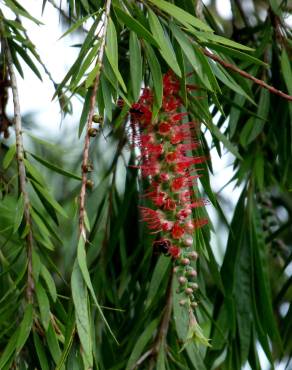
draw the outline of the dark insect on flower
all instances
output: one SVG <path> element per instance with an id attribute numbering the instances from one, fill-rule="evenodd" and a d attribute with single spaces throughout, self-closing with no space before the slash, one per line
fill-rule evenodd
<path id="1" fill-rule="evenodd" d="M 138 115 L 140 116 L 144 114 L 143 111 L 138 108 L 139 109 L 134 108 L 130 108 L 129 113 L 131 114 Z"/>
<path id="2" fill-rule="evenodd" d="M 159 239 L 161 240 L 154 241 L 153 246 L 154 250 L 158 253 L 161 253 L 167 255 L 169 254 L 169 249 L 171 245 L 170 241 L 166 239 Z"/>

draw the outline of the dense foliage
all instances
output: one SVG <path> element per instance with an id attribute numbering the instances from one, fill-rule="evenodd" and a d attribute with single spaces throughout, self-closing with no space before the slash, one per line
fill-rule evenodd
<path id="1" fill-rule="evenodd" d="M 289 369 L 292 353 L 291 258 L 292 218 L 292 101 L 291 33 L 285 19 L 291 12 L 288 1 L 231 1 L 232 17 L 230 21 L 222 19 L 216 10 L 214 1 L 206 7 L 198 0 L 106 0 L 67 0 L 60 5 L 51 0 L 42 0 L 37 20 L 17 0 L 2 0 L 0 9 L 1 54 L 0 61 L 0 197 L 0 369 L 159 369 L 238 370 L 248 363 L 253 370 L 264 369 L 258 354 L 260 346 L 273 369 L 280 361 Z M 190 206 L 189 223 L 208 219 L 208 209 L 213 208 L 220 222 L 213 227 L 211 219 L 189 233 L 188 246 L 193 243 L 190 261 L 197 291 L 190 301 L 179 286 L 187 281 L 173 272 L 173 261 L 179 257 L 178 250 L 163 250 L 167 245 L 141 221 L 142 215 L 152 226 L 149 201 L 158 202 L 157 196 L 143 196 L 158 172 L 144 171 L 150 152 L 134 144 L 145 127 L 130 123 L 141 119 L 141 94 L 146 91 L 154 92 L 149 103 L 153 122 L 171 99 L 167 98 L 163 76 L 168 73 L 176 77 L 176 105 L 169 114 L 180 113 L 181 125 L 194 121 L 196 129 L 190 124 L 184 137 L 194 142 L 180 153 L 195 151 L 194 158 L 200 158 L 197 195 L 209 200 L 210 205 Z M 62 116 L 74 115 L 73 97 L 78 97 L 84 104 L 74 141 L 55 132 L 56 144 L 42 140 L 41 130 L 29 130 L 31 121 L 22 116 L 16 81 L 27 78 L 21 68 L 25 63 L 40 80 L 47 74 L 56 89 L 54 99 L 59 100 Z M 42 14 L 50 5 L 55 7 L 66 30 L 64 37 L 77 32 L 82 39 L 78 56 L 62 81 L 54 81 L 22 23 L 24 19 L 41 26 Z M 212 155 L 215 150 L 220 157 L 228 154 L 234 171 L 234 178 L 224 181 L 242 189 L 238 200 L 212 191 L 210 180 L 213 176 Z M 173 143 L 167 121 L 155 134 L 165 148 Z M 225 232 L 229 235 L 221 259 L 215 243 L 211 243 L 212 232 L 220 240 Z M 226 216 L 224 205 L 230 201 L 233 208 L 231 223 Z M 173 239 L 179 239 L 177 229 L 170 223 L 167 230 Z M 14 117 L 6 114 L 7 99 L 13 101 Z M 193 181 L 185 168 L 183 174 L 188 179 L 189 193 L 193 194 Z M 162 199 L 164 210 L 173 211 Z M 151 158 L 161 162 L 160 154 Z"/>

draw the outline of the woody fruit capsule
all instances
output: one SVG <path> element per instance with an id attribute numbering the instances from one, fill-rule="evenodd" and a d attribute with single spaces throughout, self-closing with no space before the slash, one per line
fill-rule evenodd
<path id="1" fill-rule="evenodd" d="M 199 176 L 197 166 L 206 159 L 195 154 L 198 147 L 197 134 L 197 126 L 195 122 L 189 122 L 189 114 L 186 112 L 179 94 L 180 87 L 179 82 L 171 70 L 163 76 L 163 94 L 162 105 L 157 115 L 153 118 L 153 92 L 148 88 L 144 89 L 137 103 L 133 104 L 130 110 L 130 118 L 132 137 L 133 141 L 139 148 L 140 153 L 138 166 L 134 166 L 141 171 L 142 177 L 148 178 L 150 186 L 142 196 L 147 199 L 152 206 L 146 207 L 140 207 L 142 218 L 147 224 L 151 232 L 157 235 L 154 246 L 158 246 L 162 252 L 171 256 L 175 265 L 174 269 L 177 274 L 180 292 L 184 292 L 186 298 L 179 303 L 183 305 L 187 304 L 194 309 L 196 305 L 196 291 L 198 286 L 195 282 L 197 273 L 190 263 L 198 258 L 198 254 L 193 249 L 193 236 L 196 230 L 207 223 L 208 219 L 194 219 L 194 208 L 205 206 L 206 201 L 198 196 L 196 180 Z"/>

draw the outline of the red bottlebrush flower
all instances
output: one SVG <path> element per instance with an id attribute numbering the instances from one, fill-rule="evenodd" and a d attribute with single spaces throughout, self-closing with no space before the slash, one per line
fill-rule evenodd
<path id="1" fill-rule="evenodd" d="M 167 122 L 161 122 L 158 127 L 159 132 L 161 135 L 165 135 L 169 133 L 171 129 L 171 124 Z"/>
<path id="2" fill-rule="evenodd" d="M 166 162 L 171 163 L 175 162 L 177 160 L 177 156 L 178 157 L 176 152 L 170 152 L 168 153 L 167 153 L 165 157 L 166 161 Z"/>
<path id="3" fill-rule="evenodd" d="M 171 144 L 175 145 L 181 143 L 184 138 L 184 137 L 183 133 L 179 132 L 175 132 L 177 133 L 172 134 L 170 138 L 170 140 Z"/>
<path id="4" fill-rule="evenodd" d="M 165 201 L 164 205 L 164 209 L 166 210 L 173 211 L 176 209 L 176 202 L 173 200 L 169 198 L 168 197 Z"/>
<path id="5" fill-rule="evenodd" d="M 173 114 L 171 117 L 171 120 L 174 121 L 179 121 L 186 116 L 188 116 L 188 113 L 175 113 L 177 114 Z"/>
<path id="6" fill-rule="evenodd" d="M 180 83 L 171 70 L 163 76 L 163 93 L 162 106 L 154 121 L 152 116 L 153 92 L 148 88 L 143 89 L 143 93 L 137 103 L 133 104 L 130 110 L 131 135 L 134 144 L 137 144 L 140 150 L 139 165 L 133 166 L 141 170 L 142 177 L 147 177 L 150 184 L 143 197 L 150 203 L 149 207 L 140 207 L 142 219 L 146 222 L 153 235 L 159 233 L 159 239 L 152 244 L 163 253 L 172 257 L 182 278 L 181 282 L 186 285 L 185 293 L 190 306 L 195 307 L 195 290 L 190 284 L 195 284 L 192 279 L 196 276 L 195 270 L 191 267 L 191 253 L 197 253 L 189 249 L 194 245 L 193 235 L 196 229 L 208 223 L 208 219 L 193 219 L 192 209 L 206 205 L 206 200 L 197 198 L 196 180 L 199 176 L 195 165 L 203 162 L 206 158 L 195 155 L 199 144 L 196 139 L 197 125 L 194 121 L 186 122 L 189 115 L 185 110 L 183 103 L 179 95 Z"/>
<path id="7" fill-rule="evenodd" d="M 183 227 L 182 227 L 177 223 L 175 223 L 172 229 L 172 235 L 173 239 L 179 239 L 184 235 L 185 231 Z"/>
<path id="8" fill-rule="evenodd" d="M 169 95 L 176 94 L 179 92 L 179 88 L 180 88 L 179 82 L 172 71 L 168 71 L 163 77 L 163 89 L 164 97 L 168 97 Z"/>
<path id="9" fill-rule="evenodd" d="M 181 104 L 181 100 L 173 96 L 169 96 L 168 99 L 164 99 L 162 105 L 165 112 L 170 112 L 174 111 L 179 108 Z"/>
<path id="10" fill-rule="evenodd" d="M 181 209 L 177 214 L 178 219 L 183 220 L 185 219 L 192 214 L 192 212 L 190 208 L 184 208 L 186 209 Z"/>
<path id="11" fill-rule="evenodd" d="M 183 188 L 185 184 L 185 180 L 184 177 L 176 177 L 178 178 L 174 178 L 171 183 L 171 187 L 172 191 L 177 192 L 175 191 L 179 191 L 182 187 Z"/>
<path id="12" fill-rule="evenodd" d="M 176 246 L 172 245 L 169 249 L 169 253 L 173 258 L 177 258 L 179 257 L 181 252 L 180 248 L 179 248 Z"/>

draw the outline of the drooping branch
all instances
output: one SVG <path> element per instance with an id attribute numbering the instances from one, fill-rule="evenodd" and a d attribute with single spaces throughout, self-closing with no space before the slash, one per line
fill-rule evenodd
<path id="1" fill-rule="evenodd" d="M 32 268 L 32 260 L 33 238 L 31 226 L 30 202 L 26 185 L 27 180 L 25 164 L 24 163 L 24 151 L 22 133 L 22 126 L 19 95 L 16 76 L 14 70 L 14 65 L 9 45 L 6 38 L 3 39 L 4 48 L 10 80 L 10 85 L 12 90 L 14 113 L 14 122 L 16 141 L 16 157 L 18 168 L 19 189 L 23 196 L 24 204 L 24 217 L 25 223 L 29 229 L 26 238 L 28 263 L 26 296 L 29 303 L 32 303 L 33 299 L 34 284 Z M 1 31 L 3 28 L 3 24 L 1 24 Z"/>
<path id="2" fill-rule="evenodd" d="M 85 204 L 86 194 L 87 178 L 89 159 L 90 134 L 90 130 L 92 125 L 95 107 L 97 90 L 99 85 L 103 58 L 105 50 L 106 42 L 106 36 L 108 24 L 108 20 L 110 11 L 111 4 L 111 0 L 107 0 L 105 7 L 103 30 L 102 39 L 97 58 L 96 65 L 98 68 L 94 82 L 90 98 L 90 102 L 88 118 L 87 123 L 85 140 L 84 144 L 82 166 L 82 182 L 79 199 L 79 231 L 86 242 L 85 217 Z"/>
<path id="3" fill-rule="evenodd" d="M 221 59 L 221 58 L 205 49 L 204 48 L 203 52 L 206 56 L 217 62 L 223 66 L 223 67 L 231 70 L 239 74 L 243 77 L 252 81 L 263 88 L 267 89 L 269 91 L 274 94 L 279 96 L 289 101 L 292 101 L 292 96 L 285 93 L 268 84 L 264 81 L 256 78 L 245 71 L 242 70 L 233 64 L 230 63 Z"/>

